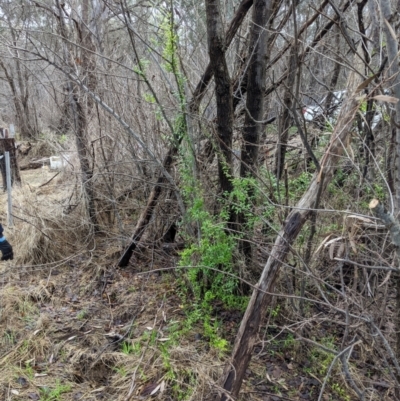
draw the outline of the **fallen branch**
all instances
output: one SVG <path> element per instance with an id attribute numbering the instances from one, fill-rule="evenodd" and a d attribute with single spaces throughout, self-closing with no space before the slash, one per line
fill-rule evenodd
<path id="1" fill-rule="evenodd" d="M 42 159 L 36 160 L 32 160 L 26 164 L 22 165 L 21 165 L 19 169 L 22 170 L 37 169 L 42 167 L 45 165 L 50 165 L 50 158 L 44 158 Z"/>
<path id="2" fill-rule="evenodd" d="M 61 173 L 59 172 L 58 171 L 55 175 L 46 182 L 38 187 L 39 188 L 40 188 L 48 184 L 56 177 Z"/>

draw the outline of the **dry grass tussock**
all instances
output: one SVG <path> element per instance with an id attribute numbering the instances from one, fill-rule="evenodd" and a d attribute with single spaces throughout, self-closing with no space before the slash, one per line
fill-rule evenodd
<path id="1" fill-rule="evenodd" d="M 36 192 L 25 187 L 17 189 L 13 192 L 14 212 L 16 217 L 15 222 L 15 228 L 12 233 L 7 234 L 12 244 L 17 244 L 15 251 L 15 263 L 21 265 L 34 265 L 50 263 L 61 260 L 75 253 L 84 245 L 88 230 L 86 220 L 82 215 L 82 207 L 77 207 L 72 212 L 67 214 L 63 205 L 62 193 L 59 197 L 41 196 Z M 69 194 L 65 193 L 65 198 Z"/>

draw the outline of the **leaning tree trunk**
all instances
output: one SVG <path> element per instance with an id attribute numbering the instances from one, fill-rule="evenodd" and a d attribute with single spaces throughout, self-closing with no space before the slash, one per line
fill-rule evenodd
<path id="1" fill-rule="evenodd" d="M 166 181 L 165 175 L 161 173 L 149 196 L 145 209 L 143 210 L 132 235 L 130 243 L 126 249 L 118 262 L 118 267 L 126 267 L 143 234 L 144 234 L 146 228 L 152 217 L 162 191 L 162 189 Z M 173 146 L 169 151 L 164 160 L 163 165 L 166 170 L 169 171 L 177 153 L 177 149 Z"/>
<path id="2" fill-rule="evenodd" d="M 369 207 L 370 209 L 375 216 L 381 220 L 389 232 L 391 237 L 392 243 L 394 244 L 397 256 L 397 262 L 399 267 L 400 255 L 400 225 L 398 221 L 394 218 L 393 214 L 385 210 L 384 206 L 376 199 L 374 199 L 370 202 Z M 398 361 L 400 358 L 400 334 L 399 330 L 400 326 L 400 270 L 393 276 L 395 277 L 397 293 L 396 294 L 396 317 L 395 321 L 396 329 L 396 356 Z M 400 396 L 400 393 L 399 389 L 395 389 L 397 398 L 398 400 Z M 400 380 L 399 374 L 396 379 Z"/>
<path id="3" fill-rule="evenodd" d="M 225 392 L 216 396 L 215 400 L 225 401 L 232 397 L 236 398 L 238 396 L 245 373 L 251 359 L 253 349 L 263 317 L 266 313 L 267 309 L 271 302 L 275 284 L 280 268 L 305 222 L 310 216 L 317 196 L 323 193 L 334 175 L 335 167 L 338 163 L 343 152 L 343 146 L 351 130 L 352 123 L 359 106 L 355 91 L 361 82 L 360 75 L 356 71 L 362 71 L 359 55 L 356 55 L 354 64 L 355 68 L 349 75 L 347 86 L 348 99 L 341 109 L 336 126 L 320 163 L 320 171 L 315 173 L 312 181 L 308 189 L 296 206 L 290 213 L 277 236 L 269 257 L 250 300 L 237 335 L 231 357 L 225 369 L 221 387 Z"/>

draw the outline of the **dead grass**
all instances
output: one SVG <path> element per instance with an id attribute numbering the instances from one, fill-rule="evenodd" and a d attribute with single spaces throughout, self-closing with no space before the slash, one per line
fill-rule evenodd
<path id="1" fill-rule="evenodd" d="M 219 375 L 222 365 L 215 351 L 204 346 L 203 342 L 194 342 L 184 338 L 179 341 L 171 339 L 171 331 L 182 314 L 176 299 L 170 292 L 170 281 L 156 275 L 148 279 L 130 272 L 113 272 L 110 280 L 101 295 L 101 284 L 94 290 L 96 279 L 88 273 L 76 274 L 77 270 L 59 266 L 57 276 L 52 276 L 50 271 L 40 270 L 34 274 L 24 273 L 24 280 L 14 280 L 11 273 L 3 277 L 3 285 L 0 291 L 0 326 L 5 333 L 15 333 L 15 338 L 3 336 L 0 348 L 0 393 L 3 400 L 28 400 L 43 395 L 46 388 L 53 390 L 63 385 L 70 389 L 58 398 L 65 401 L 111 399 L 117 401 L 127 400 L 129 394 L 131 400 L 146 399 L 153 391 L 155 399 L 166 400 L 171 399 L 203 400 L 213 381 Z M 92 281 L 92 286 L 80 281 Z"/>
<path id="2" fill-rule="evenodd" d="M 85 219 L 82 215 L 82 207 L 76 207 L 71 213 L 66 210 L 68 198 L 68 188 L 62 187 L 60 192 L 55 195 L 44 195 L 33 189 L 24 187 L 13 190 L 13 205 L 15 226 L 12 232 L 6 232 L 12 244 L 19 244 L 15 251 L 15 263 L 21 265 L 33 265 L 44 264 L 62 260 L 74 253 L 85 244 L 88 233 L 88 227 Z M 54 186 L 49 188 L 54 191 Z"/>
<path id="3" fill-rule="evenodd" d="M 210 388 L 213 378 L 220 369 L 219 356 L 203 342 L 195 342 L 188 338 L 179 341 L 171 339 L 175 325 L 183 316 L 172 282 L 159 275 L 138 275 L 130 271 L 114 271 L 116 245 L 98 242 L 96 253 L 85 251 L 88 230 L 80 206 L 71 211 L 67 206 L 71 201 L 71 181 L 62 176 L 46 186 L 39 188 L 48 178 L 48 172 L 23 172 L 25 185 L 13 190 L 15 225 L 13 229 L 6 227 L 6 236 L 14 246 L 15 260 L 0 267 L 0 400 L 41 400 L 45 401 L 62 400 L 68 401 L 87 400 L 141 400 L 151 396 L 163 400 L 202 400 Z M 7 216 L 3 209 L 3 224 Z"/>
<path id="4" fill-rule="evenodd" d="M 16 259 L 12 263 L 0 264 L 0 400 L 9 401 L 60 401 L 99 400 L 126 401 L 154 399 L 166 401 L 203 401 L 216 391 L 227 356 L 209 346 L 208 338 L 201 338 L 195 327 L 181 335 L 185 319 L 180 299 L 177 295 L 177 281 L 174 275 L 160 275 L 150 270 L 173 265 L 173 257 L 161 258 L 156 251 L 136 258 L 130 268 L 123 270 L 115 269 L 119 246 L 108 238 L 98 239 L 95 251 L 87 251 L 87 226 L 80 205 L 71 210 L 70 204 L 79 204 L 79 199 L 70 196 L 77 182 L 62 175 L 46 186 L 38 188 L 50 178 L 41 171 L 24 175 L 26 185 L 14 191 L 15 229 L 6 229 L 6 235 L 14 246 Z M 255 355 L 246 375 L 240 400 L 261 401 L 280 399 L 294 400 L 317 399 L 321 380 L 318 369 L 327 369 L 326 358 L 320 351 L 288 337 L 283 328 L 294 324 L 290 301 L 280 301 L 279 319 L 269 326 L 281 333 L 271 335 L 266 327 L 255 347 Z M 334 312 L 311 312 L 309 322 L 303 322 L 305 336 L 322 339 L 341 334 L 334 322 L 340 322 Z M 377 368 L 367 359 L 377 354 L 373 347 L 363 343 L 357 350 L 360 356 L 358 361 L 350 361 L 355 380 L 359 385 L 368 379 L 363 374 L 364 367 L 370 362 L 372 375 L 377 375 Z M 331 378 L 350 400 L 356 399 L 339 368 L 335 368 Z M 240 316 L 223 322 L 224 337 L 232 342 L 240 320 Z M 286 279 L 277 284 L 277 293 L 287 293 Z M 370 380 L 390 382 L 389 373 Z M 325 393 L 333 400 L 346 399 L 336 393 Z M 380 399 L 393 400 L 389 389 Z M 6 215 L 4 209 L 0 216 L 4 224 Z M 365 330 L 360 338 L 370 338 Z M 310 360 L 313 353 L 319 360 Z"/>

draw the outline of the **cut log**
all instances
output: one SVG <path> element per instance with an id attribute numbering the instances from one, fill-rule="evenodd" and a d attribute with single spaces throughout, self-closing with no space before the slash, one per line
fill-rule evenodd
<path id="1" fill-rule="evenodd" d="M 39 168 L 43 167 L 45 165 L 50 165 L 50 158 L 44 158 L 42 159 L 36 160 L 32 160 L 30 161 L 26 164 L 20 166 L 20 170 L 38 169 Z"/>

